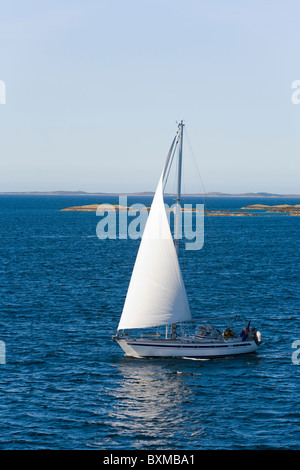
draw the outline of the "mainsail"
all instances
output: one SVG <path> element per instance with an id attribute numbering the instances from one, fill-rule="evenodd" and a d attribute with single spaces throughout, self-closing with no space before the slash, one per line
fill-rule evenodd
<path id="1" fill-rule="evenodd" d="M 185 288 L 164 204 L 163 193 L 163 173 L 157 187 L 143 235 L 133 271 L 118 329 L 144 328 L 186 321 L 191 319 L 191 315 Z"/>

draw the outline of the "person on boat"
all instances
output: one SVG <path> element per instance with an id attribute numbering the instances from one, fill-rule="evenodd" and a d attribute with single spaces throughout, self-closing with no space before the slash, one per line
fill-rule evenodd
<path id="1" fill-rule="evenodd" d="M 175 339 L 177 335 L 176 332 L 177 325 L 176 324 L 172 324 L 171 327 L 171 338 L 174 339 Z"/>
<path id="2" fill-rule="evenodd" d="M 224 333 L 224 337 L 227 338 L 232 338 L 234 336 L 234 332 L 228 327 L 225 331 Z"/>
<path id="3" fill-rule="evenodd" d="M 243 329 L 240 335 L 242 339 L 242 341 L 245 341 L 247 339 L 248 335 L 248 333 L 246 329 Z"/>
<path id="4" fill-rule="evenodd" d="M 248 337 L 249 330 L 250 324 L 250 323 L 249 321 L 247 328 L 243 329 L 240 335 L 242 339 L 242 341 L 245 341 Z"/>

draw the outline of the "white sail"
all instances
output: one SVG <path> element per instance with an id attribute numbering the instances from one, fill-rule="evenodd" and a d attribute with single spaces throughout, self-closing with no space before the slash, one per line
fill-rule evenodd
<path id="1" fill-rule="evenodd" d="M 162 173 L 153 201 L 138 253 L 131 279 L 118 329 L 144 328 L 191 320 L 191 315 L 185 288 L 165 209 L 163 197 L 163 175 Z"/>

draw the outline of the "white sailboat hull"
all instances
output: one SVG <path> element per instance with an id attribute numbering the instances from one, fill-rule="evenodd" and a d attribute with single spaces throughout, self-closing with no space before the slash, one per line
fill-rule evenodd
<path id="1" fill-rule="evenodd" d="M 253 339 L 244 341 L 237 339 L 225 341 L 212 341 L 206 342 L 198 341 L 192 342 L 181 339 L 153 339 L 149 340 L 139 339 L 132 339 L 116 338 L 116 340 L 127 356 L 139 358 L 146 357 L 175 357 L 198 358 L 213 358 L 222 357 L 245 354 L 255 352 L 258 346 Z"/>

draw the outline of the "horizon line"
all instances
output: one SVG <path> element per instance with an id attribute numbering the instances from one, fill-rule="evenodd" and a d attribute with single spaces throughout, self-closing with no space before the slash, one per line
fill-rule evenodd
<path id="1" fill-rule="evenodd" d="M 0 195 L 61 195 L 102 196 L 153 196 L 156 191 L 146 191 L 124 192 L 90 192 L 78 190 L 77 191 L 59 190 L 54 191 L 11 191 L 1 192 L 0 190 Z M 182 195 L 187 197 L 191 196 L 214 197 L 300 197 L 300 194 L 284 194 L 280 193 L 258 192 L 230 193 L 214 191 L 203 193 L 182 193 Z M 165 196 L 175 196 L 175 193 L 165 193 Z"/>

